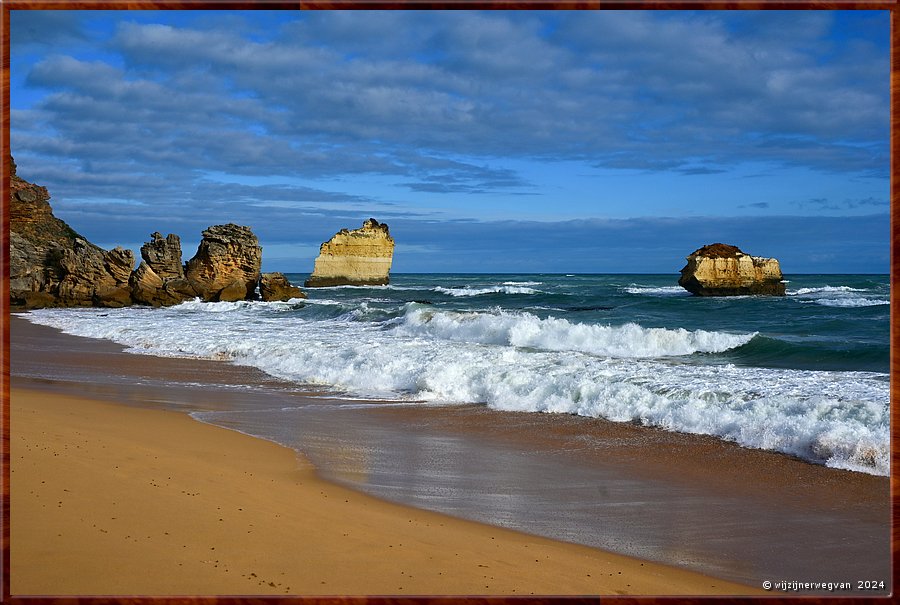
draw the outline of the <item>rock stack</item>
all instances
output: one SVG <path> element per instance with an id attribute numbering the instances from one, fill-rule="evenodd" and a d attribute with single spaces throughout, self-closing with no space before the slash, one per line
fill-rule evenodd
<path id="1" fill-rule="evenodd" d="M 321 287 L 343 285 L 385 285 L 389 283 L 389 275 L 394 248 L 394 241 L 391 237 L 387 225 L 370 218 L 364 222 L 362 228 L 354 230 L 343 229 L 320 246 L 320 253 L 316 260 L 313 272 L 304 285 L 308 287 Z"/>
<path id="2" fill-rule="evenodd" d="M 741 251 L 738 247 L 720 243 L 714 243 L 700 248 L 687 256 L 687 264 L 681 271 L 681 276 L 678 283 L 692 294 L 703 296 L 769 295 L 785 296 L 785 286 L 779 263 L 776 259 L 750 256 Z"/>
<path id="3" fill-rule="evenodd" d="M 235 301 L 255 298 L 258 284 L 264 300 L 283 300 L 306 297 L 300 290 L 289 283 L 282 273 L 260 275 L 262 248 L 249 227 L 232 224 L 212 226 L 202 232 L 203 238 L 194 257 L 183 265 L 180 238 L 173 233 L 164 238 L 157 231 L 141 248 L 142 261 L 135 271 L 133 252 L 120 247 L 106 251 L 89 242 L 52 213 L 47 189 L 27 182 L 17 176 L 14 160 L 10 156 L 10 303 L 19 309 L 55 306 L 90 306 L 119 307 L 137 303 L 158 306 L 172 305 L 198 297 L 205 301 Z"/>
<path id="4" fill-rule="evenodd" d="M 182 262 L 180 238 L 173 233 L 164 238 L 157 231 L 151 235 L 151 241 L 144 244 L 140 249 L 142 260 L 140 265 L 133 273 L 130 280 L 133 298 L 136 303 L 157 306 L 174 305 L 197 296 L 196 292 L 185 278 Z"/>
<path id="5" fill-rule="evenodd" d="M 202 232 L 203 238 L 194 257 L 185 264 L 185 277 L 199 297 L 206 301 L 230 301 L 245 300 L 253 298 L 260 274 L 262 248 L 258 244 L 257 238 L 248 227 L 231 224 L 210 227 Z"/>

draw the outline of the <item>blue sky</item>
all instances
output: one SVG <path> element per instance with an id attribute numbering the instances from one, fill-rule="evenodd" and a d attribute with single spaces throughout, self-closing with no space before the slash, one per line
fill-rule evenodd
<path id="1" fill-rule="evenodd" d="M 265 270 L 309 272 L 319 244 L 342 227 L 357 228 L 369 215 L 389 224 L 397 243 L 394 272 L 677 272 L 693 249 L 719 240 L 754 254 L 778 257 L 785 272 L 888 272 L 889 253 L 889 13 L 885 11 L 593 11 L 589 12 L 475 11 L 11 11 L 11 148 L 22 177 L 50 188 L 55 213 L 98 245 L 138 248 L 155 231 L 180 234 L 186 259 L 192 255 L 204 227 L 226 221 L 250 225 L 261 239 Z"/>

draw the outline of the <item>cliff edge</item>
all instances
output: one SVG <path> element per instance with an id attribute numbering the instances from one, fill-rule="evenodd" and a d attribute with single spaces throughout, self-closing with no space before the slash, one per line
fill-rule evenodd
<path id="1" fill-rule="evenodd" d="M 262 250 L 250 227 L 231 224 L 210 226 L 205 231 L 195 256 L 183 265 L 180 238 L 173 233 L 164 238 L 156 231 L 140 249 L 142 260 L 136 271 L 133 251 L 120 247 L 107 251 L 91 243 L 52 213 L 48 189 L 19 178 L 13 156 L 8 156 L 10 171 L 10 303 L 15 308 L 82 306 L 119 307 L 134 304 L 169 306 L 198 297 L 205 301 L 235 301 L 255 299 L 257 286 L 263 287 L 263 300 L 287 300 L 306 296 L 279 274 L 260 275 Z"/>
<path id="2" fill-rule="evenodd" d="M 754 257 L 744 253 L 738 247 L 720 243 L 714 243 L 697 249 L 687 257 L 687 264 L 681 271 L 681 277 L 677 283 L 693 294 L 703 296 L 770 295 L 785 296 L 785 287 L 779 263 L 775 258 Z"/>
<path id="3" fill-rule="evenodd" d="M 49 202 L 50 196 L 46 188 L 26 181 L 18 176 L 13 156 L 8 156 L 10 175 L 9 217 L 10 221 L 10 303 L 17 307 L 31 308 L 51 306 L 95 306 L 118 307 L 132 303 L 128 281 L 134 264 L 133 253 L 120 247 L 107 251 L 89 242 L 62 220 L 54 216 Z"/>
<path id="4" fill-rule="evenodd" d="M 305 283 L 305 287 L 321 287 L 343 285 L 385 285 L 389 283 L 389 274 L 394 248 L 394 241 L 390 235 L 387 225 L 370 218 L 364 222 L 362 228 L 354 230 L 343 229 L 321 245 L 320 253 L 315 262 L 313 273 Z"/>

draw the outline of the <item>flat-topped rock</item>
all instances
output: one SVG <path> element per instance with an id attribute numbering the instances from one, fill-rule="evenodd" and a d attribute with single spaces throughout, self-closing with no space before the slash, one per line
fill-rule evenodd
<path id="1" fill-rule="evenodd" d="M 367 219 L 363 224 L 362 228 L 354 230 L 343 229 L 321 245 L 319 254 L 313 272 L 304 285 L 308 287 L 321 287 L 343 285 L 385 285 L 389 283 L 389 275 L 394 248 L 394 241 L 390 235 L 388 226 L 373 219 Z"/>
<path id="2" fill-rule="evenodd" d="M 692 294 L 703 296 L 770 295 L 785 296 L 785 286 L 779 263 L 776 259 L 751 256 L 745 253 L 735 246 L 719 243 L 714 243 L 697 249 L 687 257 L 687 264 L 681 271 L 681 276 L 678 283 Z"/>

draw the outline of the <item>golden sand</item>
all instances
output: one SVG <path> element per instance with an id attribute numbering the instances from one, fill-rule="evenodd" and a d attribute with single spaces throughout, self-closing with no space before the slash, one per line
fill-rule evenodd
<path id="1" fill-rule="evenodd" d="M 202 423 L 176 412 L 142 409 L 14 387 L 11 397 L 11 591 L 13 595 L 122 594 L 156 595 L 271 594 L 329 595 L 554 594 L 752 594 L 756 589 L 657 564 L 385 502 L 319 479 L 310 464 L 285 447 Z"/>

